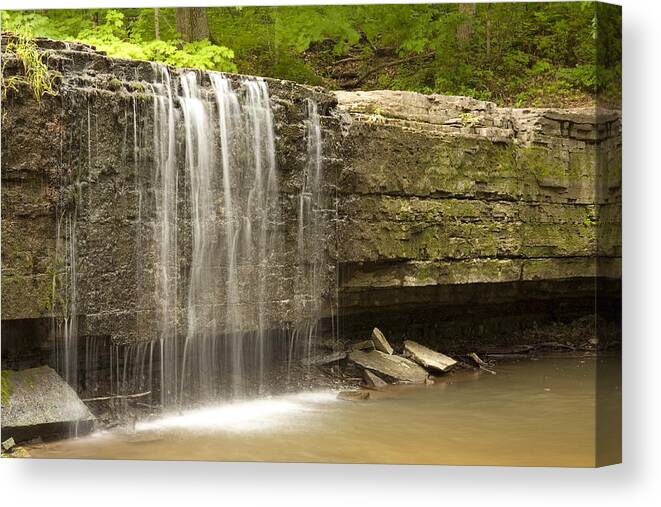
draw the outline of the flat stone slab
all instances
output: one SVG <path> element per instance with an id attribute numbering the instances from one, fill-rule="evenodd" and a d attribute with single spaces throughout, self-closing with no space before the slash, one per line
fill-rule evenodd
<path id="1" fill-rule="evenodd" d="M 2 405 L 2 432 L 3 438 L 13 437 L 16 443 L 38 437 L 53 438 L 75 434 L 80 435 L 88 433 L 93 429 L 95 418 L 73 389 L 50 367 L 44 366 L 18 371 L 7 371 L 3 373 L 2 380 L 7 383 L 7 396 L 3 396 Z"/>
<path id="2" fill-rule="evenodd" d="M 450 357 L 421 345 L 414 341 L 406 340 L 404 343 L 404 350 L 412 357 L 414 361 L 427 368 L 445 372 L 449 371 L 457 362 Z"/>
<path id="3" fill-rule="evenodd" d="M 393 355 L 386 354 L 377 350 L 369 352 L 357 351 L 350 352 L 348 357 L 352 361 L 367 369 L 372 370 L 399 381 L 418 383 L 424 383 L 428 375 L 426 370 L 414 362 L 402 357 Z"/>
<path id="4" fill-rule="evenodd" d="M 374 343 L 371 339 L 353 343 L 350 348 L 352 350 L 371 350 L 375 349 L 375 347 Z"/>
<path id="5" fill-rule="evenodd" d="M 366 386 L 373 389 L 381 389 L 386 388 L 388 384 L 375 373 L 368 369 L 363 369 L 363 378 Z"/>
<path id="6" fill-rule="evenodd" d="M 324 354 L 313 356 L 308 358 L 304 358 L 301 362 L 304 366 L 319 366 L 331 363 L 340 361 L 346 358 L 347 355 L 345 351 L 340 351 L 338 352 L 333 352 L 328 354 Z"/>
<path id="7" fill-rule="evenodd" d="M 379 329 L 375 327 L 372 333 L 371 339 L 376 349 L 377 350 L 387 354 L 393 354 L 394 351 L 392 347 L 389 343 L 385 336 Z"/>

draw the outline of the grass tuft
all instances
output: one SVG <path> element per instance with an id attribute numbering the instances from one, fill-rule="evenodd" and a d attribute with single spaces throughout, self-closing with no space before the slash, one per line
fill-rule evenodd
<path id="1" fill-rule="evenodd" d="M 19 84 L 24 84 L 30 87 L 38 104 L 44 95 L 57 95 L 54 85 L 56 77 L 49 71 L 47 63 L 47 58 L 44 62 L 44 55 L 39 52 L 37 45 L 33 37 L 26 33 L 19 33 L 12 36 L 7 45 L 6 52 L 15 55 L 22 67 L 22 74 L 11 76 L 7 78 L 4 77 L 4 63 L 2 70 L 3 77 L 2 82 L 2 95 L 5 99 L 8 88 L 16 91 Z"/>

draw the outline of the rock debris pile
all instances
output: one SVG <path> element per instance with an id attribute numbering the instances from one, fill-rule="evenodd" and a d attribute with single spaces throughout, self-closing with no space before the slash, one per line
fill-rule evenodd
<path id="1" fill-rule="evenodd" d="M 343 350 L 314 356 L 303 361 L 303 365 L 318 367 L 329 374 L 349 381 L 360 390 L 343 390 L 338 395 L 338 400 L 357 401 L 369 399 L 369 392 L 364 390 L 381 390 L 392 384 L 433 384 L 435 377 L 447 374 L 458 366 L 462 368 L 475 368 L 493 373 L 481 359 L 474 353 L 466 357 L 468 362 L 460 361 L 410 340 L 405 340 L 400 352 L 395 350 L 381 330 L 375 327 L 372 332 L 370 339 L 353 342 Z"/>

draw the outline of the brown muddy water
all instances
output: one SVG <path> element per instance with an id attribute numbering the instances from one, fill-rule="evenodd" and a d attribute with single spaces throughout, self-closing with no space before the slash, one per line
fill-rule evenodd
<path id="1" fill-rule="evenodd" d="M 601 442 L 602 457 L 619 462 L 621 438 L 620 410 L 621 400 L 619 357 L 563 356 L 497 364 L 497 375 L 462 371 L 438 380 L 433 386 L 392 386 L 384 392 L 372 392 L 370 400 L 358 402 L 340 401 L 332 391 L 306 393 L 231 403 L 175 414 L 136 423 L 135 428 L 98 432 L 88 437 L 45 444 L 29 449 L 33 458 L 57 458 L 187 460 L 423 464 L 540 466 L 564 466 L 589 467 L 595 464 L 596 414 L 608 422 L 608 428 L 598 428 L 610 436 Z M 599 404 L 595 401 L 597 384 L 600 388 Z"/>

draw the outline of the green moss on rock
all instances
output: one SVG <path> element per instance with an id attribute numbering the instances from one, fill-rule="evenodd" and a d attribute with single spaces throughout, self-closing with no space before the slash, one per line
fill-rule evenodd
<path id="1" fill-rule="evenodd" d="M 1 397 L 2 405 L 5 406 L 7 405 L 10 399 L 11 395 L 11 384 L 9 378 L 9 370 L 2 370 L 0 374 L 1 378 Z"/>
<path id="2" fill-rule="evenodd" d="M 119 79 L 115 78 L 112 78 L 109 82 L 109 87 L 114 90 L 118 90 L 122 88 L 122 83 Z"/>

